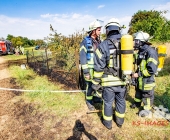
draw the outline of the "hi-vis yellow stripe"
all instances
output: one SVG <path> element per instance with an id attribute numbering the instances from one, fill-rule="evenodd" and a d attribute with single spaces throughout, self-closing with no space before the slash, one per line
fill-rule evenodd
<path id="1" fill-rule="evenodd" d="M 84 64 L 86 65 L 82 65 L 82 69 L 88 69 L 88 64 Z"/>
<path id="2" fill-rule="evenodd" d="M 109 63 L 109 67 L 113 67 L 113 58 L 110 58 Z"/>
<path id="3" fill-rule="evenodd" d="M 102 86 L 113 86 L 126 85 L 126 83 L 122 81 L 119 77 L 115 77 L 112 75 L 108 75 L 108 77 L 102 78 L 101 77 L 102 82 Z"/>
<path id="4" fill-rule="evenodd" d="M 112 120 L 112 115 L 110 116 L 106 116 L 104 110 L 104 101 L 103 104 L 102 109 L 103 119 L 108 121 Z"/>
<path id="5" fill-rule="evenodd" d="M 96 53 L 100 60 L 102 57 L 102 55 L 98 49 L 96 49 Z"/>
<path id="6" fill-rule="evenodd" d="M 84 50 L 87 54 L 87 48 L 86 50 L 85 46 L 81 46 L 80 51 L 84 49 Z"/>
<path id="7" fill-rule="evenodd" d="M 145 106 L 144 104 L 144 109 L 146 110 L 150 110 L 152 108 L 150 104 L 150 98 L 146 98 L 147 101 L 145 102 L 147 102 Z"/>
<path id="8" fill-rule="evenodd" d="M 98 82 L 97 82 L 93 80 L 92 79 L 92 83 L 96 85 L 100 83 Z"/>
<path id="9" fill-rule="evenodd" d="M 147 61 L 147 63 L 149 62 L 153 62 L 156 66 L 158 63 L 154 58 L 149 58 Z"/>
<path id="10" fill-rule="evenodd" d="M 147 69 L 146 69 L 141 72 L 145 75 L 144 76 L 148 77 L 146 76 L 150 76 L 150 74 L 149 74 Z"/>
<path id="11" fill-rule="evenodd" d="M 145 84 L 144 86 L 144 90 L 152 90 L 155 85 L 155 83 L 151 83 L 153 84 Z"/>
<path id="12" fill-rule="evenodd" d="M 93 96 L 86 96 L 87 101 L 88 100 L 92 100 L 93 98 Z"/>
<path id="13" fill-rule="evenodd" d="M 104 72 L 98 72 L 94 71 L 94 77 L 98 78 L 102 77 L 103 73 Z"/>
<path id="14" fill-rule="evenodd" d="M 112 76 L 107 75 L 109 76 L 108 77 L 102 78 L 102 82 L 111 81 L 121 81 L 120 78 Z"/>
<path id="15" fill-rule="evenodd" d="M 119 117 L 120 118 L 124 118 L 125 117 L 125 113 L 121 114 L 116 111 L 115 110 L 115 115 Z"/>
<path id="16" fill-rule="evenodd" d="M 135 98 L 134 97 L 134 101 L 137 102 L 141 102 L 141 99 Z"/>
<path id="17" fill-rule="evenodd" d="M 108 82 L 100 84 L 103 86 L 114 86 L 125 85 L 125 83 L 121 81 L 117 81 L 115 82 Z"/>

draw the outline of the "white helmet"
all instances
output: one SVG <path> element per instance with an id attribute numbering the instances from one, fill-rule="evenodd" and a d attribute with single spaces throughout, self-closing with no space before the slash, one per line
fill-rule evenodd
<path id="1" fill-rule="evenodd" d="M 102 27 L 102 26 L 99 21 L 95 20 L 96 21 L 91 22 L 89 26 L 89 30 L 87 32 L 93 31 L 94 30 L 100 27 Z"/>
<path id="2" fill-rule="evenodd" d="M 105 26 L 106 29 L 108 26 L 114 25 L 120 27 L 120 25 L 119 20 L 115 18 L 111 18 Z"/>
<path id="3" fill-rule="evenodd" d="M 150 35 L 149 34 L 142 31 L 138 31 L 140 32 L 135 33 L 135 39 L 145 42 L 148 42 L 150 38 Z"/>

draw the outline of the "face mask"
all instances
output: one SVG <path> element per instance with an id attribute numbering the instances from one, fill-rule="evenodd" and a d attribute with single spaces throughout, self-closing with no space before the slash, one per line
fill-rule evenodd
<path id="1" fill-rule="evenodd" d="M 135 48 L 139 48 L 138 49 L 142 46 L 143 46 L 143 42 L 139 41 L 141 40 L 135 39 Z"/>
<path id="2" fill-rule="evenodd" d="M 139 48 L 140 46 L 140 40 L 135 39 L 135 48 Z"/>

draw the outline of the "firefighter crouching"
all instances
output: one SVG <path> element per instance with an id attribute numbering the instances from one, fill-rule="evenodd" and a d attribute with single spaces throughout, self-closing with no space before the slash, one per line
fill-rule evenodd
<path id="1" fill-rule="evenodd" d="M 80 61 L 81 67 L 83 71 L 83 73 L 86 83 L 86 103 L 89 110 L 91 111 L 95 110 L 95 107 L 93 105 L 93 94 L 92 94 L 94 90 L 91 88 L 92 84 L 91 80 L 93 77 L 94 60 L 94 52 L 98 46 L 98 44 L 102 41 L 100 41 L 99 37 L 101 33 L 101 27 L 102 27 L 99 21 L 98 22 L 97 20 L 89 24 L 89 29 L 88 33 L 89 35 L 84 38 L 80 45 Z"/>
<path id="2" fill-rule="evenodd" d="M 118 127 L 122 126 L 124 122 L 125 110 L 126 106 L 125 101 L 125 87 L 126 83 L 120 78 L 122 78 L 120 72 L 120 58 L 119 51 L 121 35 L 120 32 L 121 28 L 118 20 L 114 18 L 113 18 L 109 20 L 108 25 L 107 23 L 105 27 L 106 29 L 106 33 L 107 37 L 99 46 L 96 50 L 95 52 L 94 61 L 94 73 L 92 83 L 93 83 L 92 88 L 97 91 L 100 87 L 100 85 L 101 85 L 103 89 L 102 94 L 103 101 L 102 112 L 102 116 L 101 120 L 104 126 L 108 129 L 112 129 L 112 120 L 113 112 L 112 105 L 115 100 L 115 121 Z M 133 52 L 132 54 L 132 60 L 133 58 Z M 132 41 L 133 43 L 133 38 Z"/>
<path id="3" fill-rule="evenodd" d="M 143 110 L 142 109 L 139 113 L 139 116 L 144 117 L 149 115 L 151 108 L 153 104 L 154 99 L 154 95 L 155 81 L 154 76 L 157 71 L 158 65 L 158 55 L 155 49 L 154 49 L 150 46 L 151 44 L 152 43 L 148 42 L 150 37 L 149 34 L 141 31 L 135 34 L 135 47 L 139 49 L 138 53 L 137 64 L 138 68 L 136 72 L 136 73 L 133 74 L 132 77 L 137 78 L 137 84 L 135 96 L 134 101 L 134 103 L 129 107 L 133 108 L 140 107 L 142 102 L 144 103 Z"/>

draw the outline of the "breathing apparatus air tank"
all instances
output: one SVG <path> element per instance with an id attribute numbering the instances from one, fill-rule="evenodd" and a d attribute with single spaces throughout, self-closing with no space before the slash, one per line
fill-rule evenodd
<path id="1" fill-rule="evenodd" d="M 123 35 L 121 38 L 121 68 L 122 72 L 124 75 L 128 75 L 132 73 L 133 69 L 133 51 L 134 53 L 133 48 L 133 37 L 130 35 Z"/>
<path id="2" fill-rule="evenodd" d="M 159 63 L 157 71 L 159 71 L 157 72 L 161 71 L 164 65 L 164 61 L 166 56 L 167 47 L 164 45 L 160 45 L 157 47 L 158 57 Z"/>

